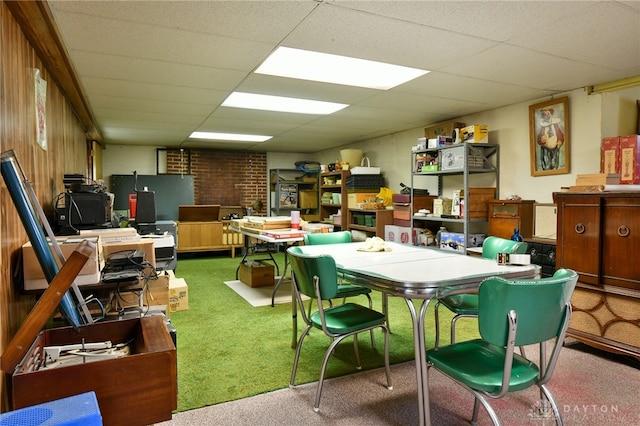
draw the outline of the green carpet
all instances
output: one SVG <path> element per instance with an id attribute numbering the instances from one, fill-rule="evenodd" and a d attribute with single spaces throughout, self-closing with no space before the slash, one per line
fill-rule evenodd
<path id="1" fill-rule="evenodd" d="M 171 313 L 171 320 L 177 332 L 178 376 L 178 411 L 184 411 L 246 397 L 288 387 L 294 354 L 291 344 L 292 328 L 290 303 L 261 307 L 253 307 L 223 283 L 234 278 L 240 259 L 211 254 L 206 257 L 199 255 L 181 255 L 174 275 L 185 279 L 188 285 L 189 310 Z M 414 359 L 414 350 L 411 318 L 405 300 L 398 298 L 389 298 L 389 310 L 391 331 L 390 346 L 391 363 L 397 363 Z M 297 376 L 296 385 L 318 380 L 323 355 L 330 341 L 318 330 L 312 330 L 304 344 Z M 348 339 L 338 347 L 327 368 L 327 377 L 334 377 L 357 372 L 354 362 L 353 341 Z M 371 349 L 370 338 L 359 338 L 359 347 L 363 371 L 384 366 L 382 351 L 383 337 L 381 331 L 377 331 L 376 340 L 380 353 Z M 477 336 L 475 320 L 464 319 L 458 322 L 457 335 L 458 341 Z M 427 313 L 427 347 L 433 346 L 433 302 Z M 448 343 L 450 313 L 443 308 L 443 341 Z M 374 308 L 381 310 L 381 294 L 373 292 Z M 349 299 L 367 305 L 366 297 Z M 283 253 L 274 255 L 281 266 Z M 303 327 L 300 320 L 298 325 L 300 334 Z"/>

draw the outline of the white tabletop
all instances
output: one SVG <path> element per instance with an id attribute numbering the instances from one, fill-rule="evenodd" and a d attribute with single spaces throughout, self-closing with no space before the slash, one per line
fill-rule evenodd
<path id="1" fill-rule="evenodd" d="M 477 288 L 481 280 L 490 276 L 502 276 L 510 278 L 531 278 L 537 274 L 539 267 L 535 265 L 517 266 L 498 265 L 495 260 L 473 256 L 469 256 L 437 249 L 406 245 L 385 241 L 385 246 L 391 250 L 382 252 L 369 252 L 357 250 L 363 247 L 363 243 L 356 242 L 349 244 L 339 244 L 308 246 L 299 246 L 303 253 L 314 254 L 329 254 L 334 258 L 339 269 L 362 278 L 362 284 L 390 293 L 407 297 L 430 298 L 439 298 L 445 295 L 469 291 Z"/>

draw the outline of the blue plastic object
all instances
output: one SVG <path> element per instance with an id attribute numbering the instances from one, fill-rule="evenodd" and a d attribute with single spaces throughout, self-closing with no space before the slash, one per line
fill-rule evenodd
<path id="1" fill-rule="evenodd" d="M 103 426 L 102 419 L 95 393 L 92 391 L 81 394 L 5 413 L 0 415 L 0 426 Z"/>

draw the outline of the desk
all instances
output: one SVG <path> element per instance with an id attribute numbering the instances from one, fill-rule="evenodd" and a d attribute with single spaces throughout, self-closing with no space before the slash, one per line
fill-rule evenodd
<path id="1" fill-rule="evenodd" d="M 335 259 L 338 270 L 347 273 L 360 285 L 395 296 L 404 297 L 412 317 L 418 390 L 418 401 L 420 425 L 429 425 L 430 421 L 426 358 L 425 328 L 425 314 L 430 300 L 455 294 L 475 292 L 483 279 L 492 276 L 500 276 L 506 278 L 532 278 L 540 275 L 540 267 L 536 265 L 516 266 L 507 266 L 499 265 L 493 260 L 434 249 L 384 242 L 392 250 L 388 252 L 361 252 L 356 250 L 363 243 L 337 244 L 300 247 L 305 254 L 330 254 Z M 294 342 L 297 338 L 297 311 L 296 304 L 292 302 L 292 312 L 294 328 Z M 419 312 L 413 304 L 413 299 L 422 300 Z"/>
<path id="2" fill-rule="evenodd" d="M 242 228 L 231 226 L 229 226 L 229 229 L 243 235 L 245 240 L 245 248 L 243 256 L 236 270 L 236 279 L 237 281 L 240 266 L 245 260 L 248 254 L 250 246 L 249 242 L 249 238 L 253 238 L 267 243 L 267 253 L 270 259 L 275 265 L 277 274 L 280 276 L 274 287 L 272 294 L 271 306 L 274 307 L 275 303 L 274 304 L 275 295 L 279 287 L 282 283 L 287 272 L 287 268 L 289 263 L 286 250 L 286 246 L 291 245 L 304 240 L 303 236 L 290 238 L 276 238 L 270 237 L 257 233 L 248 231 Z M 285 244 L 285 254 L 283 274 L 280 274 L 280 269 L 271 252 L 270 248 L 272 244 L 274 245 L 281 244 Z"/>

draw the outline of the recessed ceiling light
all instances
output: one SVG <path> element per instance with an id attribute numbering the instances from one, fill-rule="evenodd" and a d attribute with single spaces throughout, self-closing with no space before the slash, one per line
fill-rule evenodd
<path id="1" fill-rule="evenodd" d="M 238 134 L 228 133 L 206 132 L 193 132 L 190 136 L 190 138 L 195 139 L 222 140 L 231 141 L 254 142 L 263 142 L 272 138 L 272 136 L 256 135 Z"/>
<path id="2" fill-rule="evenodd" d="M 386 90 L 426 74 L 431 71 L 342 56 L 285 47 L 278 47 L 260 66 L 255 73 L 308 80 L 362 87 Z"/>
<path id="3" fill-rule="evenodd" d="M 333 113 L 342 109 L 348 106 L 347 104 L 311 100 L 305 99 L 284 97 L 240 92 L 233 92 L 222 104 L 222 106 L 229 107 L 253 109 L 283 112 L 309 114 L 318 114 L 325 115 Z"/>

